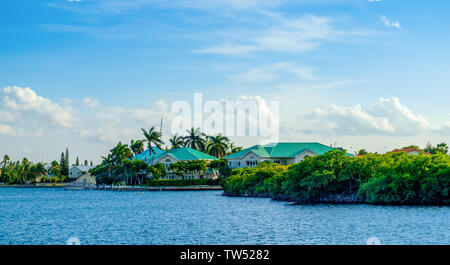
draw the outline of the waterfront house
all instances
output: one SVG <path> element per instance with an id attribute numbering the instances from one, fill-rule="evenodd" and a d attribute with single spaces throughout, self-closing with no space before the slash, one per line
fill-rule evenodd
<path id="1" fill-rule="evenodd" d="M 331 147 L 315 142 L 310 143 L 296 142 L 291 143 L 273 143 L 265 145 L 257 145 L 244 149 L 239 152 L 229 155 L 225 157 L 229 164 L 230 168 L 235 169 L 235 168 L 254 167 L 264 161 L 269 161 L 283 165 L 293 164 L 304 160 L 306 157 L 320 155 L 324 154 L 335 149 Z M 337 148 L 337 149 L 342 150 L 342 148 Z"/>
<path id="2" fill-rule="evenodd" d="M 132 159 L 134 160 L 138 159 L 142 161 L 148 163 L 146 164 L 151 164 L 152 162 L 153 156 L 156 155 L 164 153 L 165 151 L 157 147 L 152 147 L 153 151 L 151 154 L 150 149 L 147 149 L 139 154 L 135 155 Z"/>
<path id="3" fill-rule="evenodd" d="M 92 176 L 92 175 L 88 173 L 85 173 L 83 174 L 77 178 L 75 182 L 77 185 L 81 185 L 85 186 L 90 185 L 88 186 L 96 185 L 96 180 L 95 176 Z"/>
<path id="4" fill-rule="evenodd" d="M 86 173 L 88 173 L 90 169 L 94 168 L 94 166 L 74 166 L 69 169 L 69 174 L 68 178 L 74 180 Z"/>
<path id="5" fill-rule="evenodd" d="M 175 175 L 170 168 L 170 164 L 180 161 L 185 161 L 204 160 L 208 161 L 217 160 L 217 158 L 208 154 L 199 151 L 189 147 L 183 147 L 181 148 L 176 148 L 163 152 L 159 154 L 155 154 L 148 158 L 149 164 L 152 165 L 159 163 L 163 164 L 165 166 L 167 174 L 165 179 L 193 179 L 208 178 L 213 179 L 217 178 L 216 172 L 209 170 L 200 175 L 198 172 L 192 172 L 186 173 L 183 177 Z"/>

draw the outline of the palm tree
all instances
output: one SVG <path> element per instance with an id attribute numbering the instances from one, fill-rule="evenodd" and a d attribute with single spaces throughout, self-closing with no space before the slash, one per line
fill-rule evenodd
<path id="1" fill-rule="evenodd" d="M 209 154 L 218 158 L 223 158 L 226 154 L 228 149 L 229 139 L 228 137 L 224 136 L 223 137 L 221 133 L 216 136 L 207 136 L 209 142 L 207 146 L 207 150 Z"/>
<path id="2" fill-rule="evenodd" d="M 102 156 L 103 161 L 102 162 L 103 166 L 105 166 L 108 172 L 108 178 L 111 179 L 112 172 L 113 166 L 113 162 L 111 153 L 110 155 L 109 153 L 107 157 Z"/>
<path id="3" fill-rule="evenodd" d="M 201 151 L 205 150 L 206 144 L 206 142 L 204 138 L 205 135 L 201 132 L 200 128 L 196 129 L 192 128 L 189 130 L 187 130 L 188 135 L 183 137 L 183 139 L 185 142 L 185 146 L 187 146 L 197 150 Z"/>
<path id="4" fill-rule="evenodd" d="M 145 138 L 143 141 L 146 141 L 151 155 L 155 153 L 156 153 L 152 145 L 154 145 L 159 148 L 161 149 L 161 144 L 162 146 L 163 142 L 161 139 L 161 135 L 162 136 L 160 132 L 156 131 L 154 126 L 152 126 L 147 132 L 143 127 L 142 130 L 143 134 Z"/>
<path id="5" fill-rule="evenodd" d="M 111 157 L 113 164 L 117 166 L 122 172 L 123 178 L 125 181 L 125 183 L 128 183 L 128 171 L 126 166 L 129 161 L 128 159 L 132 157 L 132 152 L 128 145 L 119 142 L 116 147 L 114 147 L 111 151 Z"/>
<path id="6" fill-rule="evenodd" d="M 3 168 L 7 166 L 9 162 L 10 159 L 8 155 L 5 154 L 3 158 L 3 163 L 2 161 L 3 165 Z"/>
<path id="7" fill-rule="evenodd" d="M 130 147 L 135 156 L 143 152 L 144 150 L 144 145 L 142 140 L 135 140 L 137 141 L 131 140 L 131 142 Z"/>
<path id="8" fill-rule="evenodd" d="M 229 151 L 228 154 L 231 154 L 239 152 L 243 149 L 242 147 L 234 146 L 234 143 L 231 143 L 229 147 Z"/>
<path id="9" fill-rule="evenodd" d="M 184 146 L 184 142 L 183 137 L 178 135 L 179 134 L 175 134 L 172 138 L 169 139 L 171 145 L 171 149 L 183 147 L 181 146 Z"/>

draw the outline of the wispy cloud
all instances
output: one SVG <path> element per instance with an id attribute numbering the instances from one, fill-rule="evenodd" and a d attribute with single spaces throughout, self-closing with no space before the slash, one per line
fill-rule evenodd
<path id="1" fill-rule="evenodd" d="M 398 29 L 402 29 L 402 28 L 399 22 L 397 21 L 394 22 L 389 20 L 386 16 L 382 15 L 380 15 L 380 18 L 382 22 L 383 22 L 386 27 L 393 27 Z"/>
<path id="2" fill-rule="evenodd" d="M 239 83 L 266 83 L 274 81 L 278 81 L 282 78 L 286 78 L 286 75 L 292 75 L 296 81 L 303 80 L 311 80 L 315 78 L 314 73 L 313 75 L 314 68 L 306 66 L 299 66 L 292 62 L 279 62 L 272 64 L 268 64 L 252 67 L 240 73 L 232 75 L 233 80 Z"/>
<path id="3" fill-rule="evenodd" d="M 229 32 L 226 36 L 228 40 L 231 37 L 235 41 L 230 41 L 214 46 L 195 50 L 198 53 L 206 53 L 226 55 L 240 55 L 258 51 L 289 52 L 300 53 L 316 49 L 326 41 L 337 40 L 343 36 L 352 36 L 366 34 L 368 32 L 358 31 L 350 31 L 340 30 L 335 27 L 331 18 L 312 15 L 305 15 L 299 18 L 285 18 L 276 14 L 266 13 L 264 18 L 270 22 L 265 29 L 247 31 L 248 34 L 241 32 Z"/>

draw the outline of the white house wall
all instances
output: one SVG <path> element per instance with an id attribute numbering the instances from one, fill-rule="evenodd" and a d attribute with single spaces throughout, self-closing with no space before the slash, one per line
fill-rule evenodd
<path id="1" fill-rule="evenodd" d="M 304 160 L 306 157 L 311 156 L 316 156 L 317 154 L 309 150 L 306 151 L 302 153 L 301 153 L 296 157 L 295 158 L 293 163 L 297 163 Z"/>

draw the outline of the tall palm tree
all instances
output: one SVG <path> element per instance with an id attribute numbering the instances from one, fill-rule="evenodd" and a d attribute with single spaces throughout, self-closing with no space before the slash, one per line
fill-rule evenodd
<path id="1" fill-rule="evenodd" d="M 143 152 L 144 150 L 144 145 L 142 140 L 135 140 L 137 141 L 131 140 L 131 142 L 130 147 L 135 156 Z"/>
<path id="2" fill-rule="evenodd" d="M 231 143 L 229 146 L 229 150 L 228 154 L 231 154 L 239 152 L 244 148 L 236 146 L 235 147 L 234 143 Z"/>
<path id="3" fill-rule="evenodd" d="M 207 136 L 208 140 L 209 140 L 207 148 L 208 153 L 211 155 L 221 159 L 222 158 L 226 155 L 228 148 L 229 142 L 229 138 L 220 134 L 216 135 L 218 136 Z"/>
<path id="4" fill-rule="evenodd" d="M 184 142 L 183 137 L 178 135 L 179 134 L 175 134 L 172 138 L 169 139 L 171 145 L 171 149 L 183 147 L 181 146 L 184 146 Z"/>
<path id="5" fill-rule="evenodd" d="M 189 130 L 187 130 L 188 135 L 183 137 L 184 143 L 185 141 L 185 146 L 187 146 L 200 151 L 204 151 L 206 146 L 206 142 L 204 137 L 205 135 L 201 132 L 200 127 L 196 129 L 192 128 Z"/>
<path id="6" fill-rule="evenodd" d="M 110 155 L 109 153 L 107 157 L 102 156 L 103 162 L 102 160 L 102 165 L 107 168 L 108 174 L 108 178 L 112 179 L 111 178 L 113 166 L 113 162 L 111 153 Z"/>
<path id="7" fill-rule="evenodd" d="M 8 155 L 5 154 L 3 158 L 3 163 L 2 161 L 3 165 L 3 168 L 7 166 L 9 162 L 10 159 Z"/>
<path id="8" fill-rule="evenodd" d="M 153 126 L 147 131 L 143 128 L 141 129 L 145 138 L 143 141 L 146 141 L 151 155 L 157 152 L 153 149 L 153 145 L 161 149 L 161 144 L 162 146 L 163 142 L 161 139 L 162 136 L 161 133 L 156 130 L 155 131 L 155 126 Z"/>
<path id="9" fill-rule="evenodd" d="M 124 182 L 128 184 L 128 171 L 127 166 L 126 166 L 129 161 L 128 159 L 132 157 L 132 152 L 128 145 L 119 142 L 116 147 L 114 147 L 111 151 L 111 156 L 113 164 L 117 166 L 120 170 L 122 174 Z"/>

